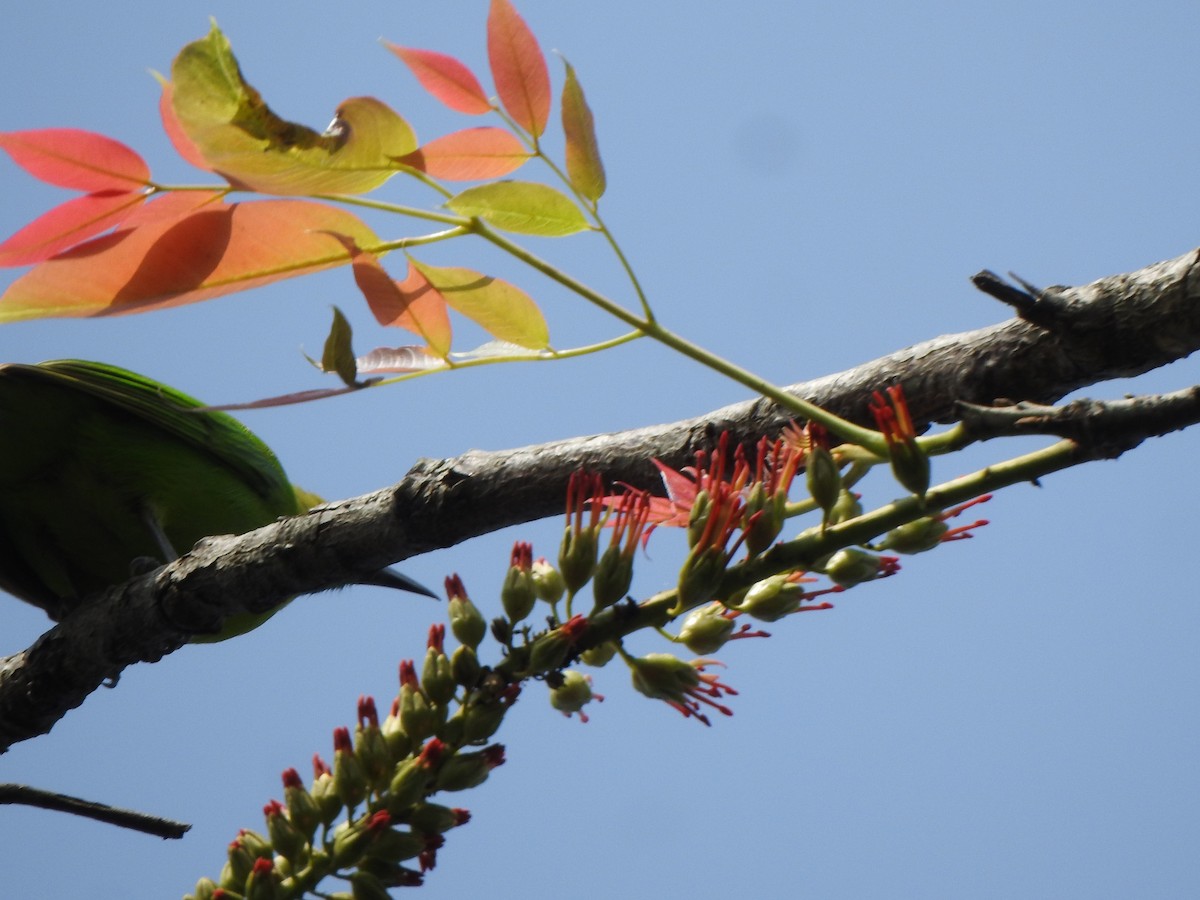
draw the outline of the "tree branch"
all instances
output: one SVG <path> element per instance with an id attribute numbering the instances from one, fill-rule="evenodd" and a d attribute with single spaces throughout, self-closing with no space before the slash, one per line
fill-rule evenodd
<path id="1" fill-rule="evenodd" d="M 651 457 L 676 467 L 687 464 L 723 430 L 747 445 L 781 429 L 787 418 L 765 400 L 730 405 L 699 417 L 663 425 L 494 452 L 471 451 L 447 460 L 420 460 L 398 485 L 329 505 L 242 536 L 209 538 L 175 563 L 114 588 L 76 611 L 27 649 L 0 662 L 0 750 L 43 733 L 102 684 L 114 681 L 125 667 L 139 661 L 156 661 L 195 634 L 212 633 L 229 613 L 270 609 L 289 597 L 350 583 L 385 565 L 508 526 L 560 513 L 568 476 L 580 467 L 600 472 L 608 479 L 656 490 L 659 481 Z M 1073 440 L 1105 440 L 1109 456 L 1143 439 L 1196 421 L 1179 411 L 1182 405 L 1194 412 L 1196 396 L 1167 400 L 1107 417 L 1101 433 L 1092 408 L 1070 414 L 1020 406 L 1012 415 L 986 413 L 960 404 L 987 407 L 1010 398 L 1037 404 L 1051 404 L 1075 389 L 1113 378 L 1137 375 L 1184 357 L 1200 347 L 1200 250 L 1178 258 L 1079 287 L 1016 290 L 987 272 L 975 277 L 978 287 L 1018 308 L 1020 317 L 983 329 L 939 337 L 842 372 L 790 387 L 793 392 L 840 415 L 869 425 L 867 398 L 882 385 L 903 382 L 917 427 L 957 419 L 965 408 L 975 427 L 998 433 L 1041 426 L 1052 434 L 1068 420 Z"/>

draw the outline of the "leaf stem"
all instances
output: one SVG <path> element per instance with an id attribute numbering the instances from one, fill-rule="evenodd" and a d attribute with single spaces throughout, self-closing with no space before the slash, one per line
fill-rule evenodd
<path id="1" fill-rule="evenodd" d="M 768 398 L 799 417 L 819 422 L 842 439 L 858 444 L 880 455 L 886 454 L 886 445 L 880 433 L 845 420 L 780 388 L 768 381 L 686 339 L 661 325 L 654 319 L 641 317 L 562 271 L 491 228 L 485 223 L 477 219 L 472 222 L 476 234 L 645 335 Z"/>

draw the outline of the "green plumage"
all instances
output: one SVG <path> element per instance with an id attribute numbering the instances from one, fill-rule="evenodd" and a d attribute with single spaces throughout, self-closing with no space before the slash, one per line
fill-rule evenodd
<path id="1" fill-rule="evenodd" d="M 32 365 L 0 364 L 0 588 L 39 607 L 57 621 L 88 596 L 130 578 L 132 561 L 145 556 L 165 563 L 208 535 L 245 532 L 306 509 L 271 450 L 233 417 L 219 412 L 190 412 L 203 404 L 181 392 L 126 370 L 93 361 L 63 360 Z M 406 590 L 429 593 L 399 574 L 383 579 Z"/>

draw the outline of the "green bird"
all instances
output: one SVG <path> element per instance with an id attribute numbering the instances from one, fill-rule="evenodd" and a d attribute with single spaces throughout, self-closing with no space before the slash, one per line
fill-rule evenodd
<path id="1" fill-rule="evenodd" d="M 163 384 L 115 366 L 82 360 L 57 360 L 34 365 L 0 364 L 0 589 L 45 610 L 57 622 L 89 596 L 128 579 L 136 559 L 172 560 L 206 536 L 245 532 L 306 510 L 319 499 L 292 485 L 271 449 L 234 418 L 218 411 L 191 412 L 204 404 Z M 388 568 L 370 582 L 435 597 L 416 582 Z M 228 623 L 218 639 L 249 631 L 273 613 Z"/>

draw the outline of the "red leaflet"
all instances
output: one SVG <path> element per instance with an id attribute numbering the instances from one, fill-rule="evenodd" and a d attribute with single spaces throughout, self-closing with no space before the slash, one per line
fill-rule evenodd
<path id="1" fill-rule="evenodd" d="M 39 179 L 62 187 L 90 192 L 113 191 L 132 191 L 147 185 L 149 181 L 149 167 L 137 153 L 122 143 L 96 133 L 74 129 L 45 129 L 14 132 L 0 132 L 0 149 L 6 150 L 17 164 Z"/>
<path id="2" fill-rule="evenodd" d="M 70 247 L 111 228 L 125 220 L 133 209 L 145 201 L 146 195 L 140 192 L 105 191 L 78 197 L 53 208 L 0 244 L 0 266 L 21 266 L 41 262 Z"/>
<path id="3" fill-rule="evenodd" d="M 489 61 L 498 94 L 506 111 L 518 125 L 534 136 L 542 135 L 548 119 L 551 100 L 549 73 L 540 46 L 528 26 L 508 0 L 492 0 L 487 25 Z"/>
<path id="4" fill-rule="evenodd" d="M 412 153 L 397 160 L 436 178 L 453 181 L 483 180 L 504 176 L 519 168 L 531 155 L 512 133 L 496 127 L 480 127 L 455 132 L 431 141 Z"/>
<path id="5" fill-rule="evenodd" d="M 401 47 L 385 41 L 385 46 L 406 64 L 426 90 L 437 99 L 455 111 L 472 115 L 482 114 L 491 110 L 491 104 L 475 75 L 462 63 L 453 57 L 433 51 Z"/>
<path id="6" fill-rule="evenodd" d="M 115 315 L 175 306 L 207 299 L 344 264 L 350 261 L 350 254 L 329 233 L 349 234 L 359 244 L 370 245 L 378 240 L 362 221 L 347 211 L 323 204 L 290 200 L 268 200 L 234 204 L 215 202 L 209 193 L 187 192 L 167 195 L 135 212 L 120 231 L 90 240 L 36 266 L 10 286 L 0 299 L 0 322 L 45 317 Z"/>

